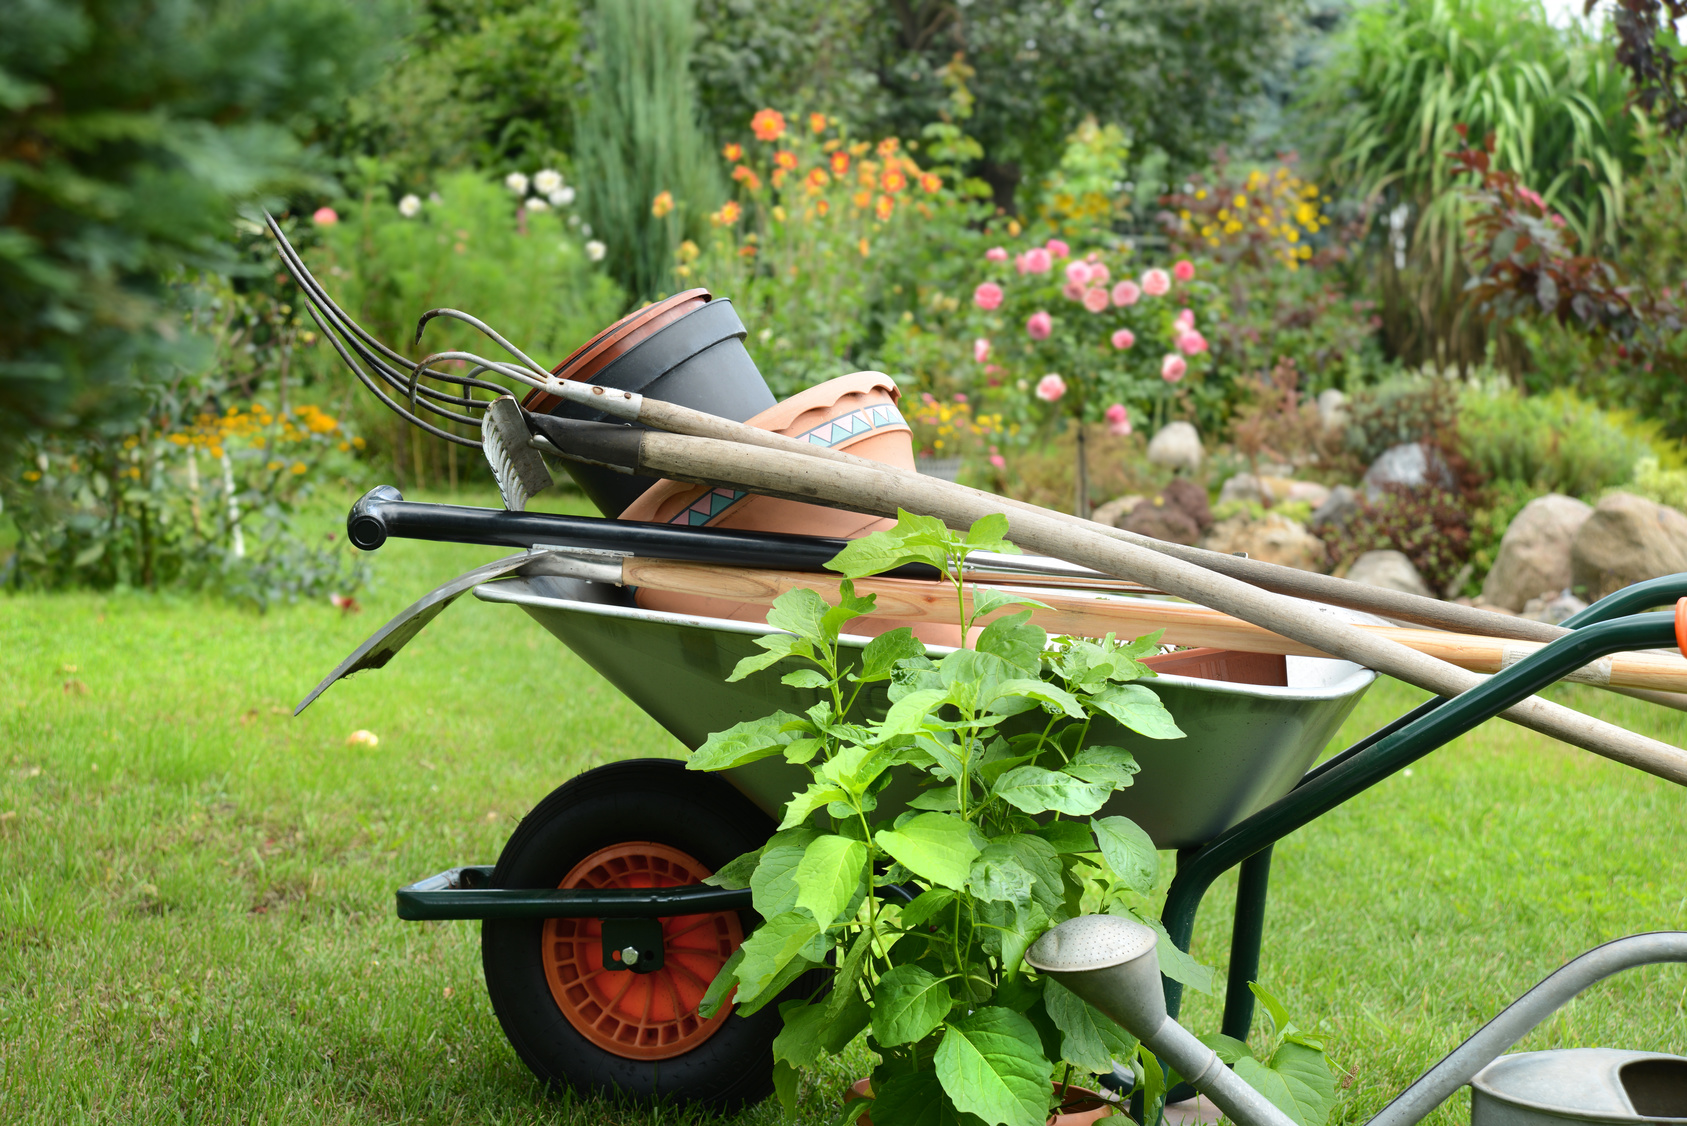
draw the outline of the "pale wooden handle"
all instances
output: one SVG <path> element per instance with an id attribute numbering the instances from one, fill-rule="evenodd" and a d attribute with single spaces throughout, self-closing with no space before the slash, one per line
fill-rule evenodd
<path id="1" fill-rule="evenodd" d="M 1047 604 L 1049 608 L 1032 608 L 1032 621 L 1050 633 L 1096 637 L 1111 632 L 1130 638 L 1164 628 L 1166 643 L 1281 655 L 1326 656 L 1330 654 L 1221 612 L 1193 604 L 1027 589 L 1022 592 Z M 625 585 L 766 605 L 789 590 L 808 586 L 834 602 L 841 579 L 832 575 L 627 558 L 622 565 Z M 1357 623 L 1358 627 L 1473 672 L 1496 673 L 1541 648 L 1539 644 L 1411 628 Z M 944 583 L 879 577 L 856 580 L 856 592 L 877 596 L 876 616 L 900 621 L 959 624 L 959 611 L 951 589 Z M 1687 691 L 1687 661 L 1675 654 L 1625 653 L 1602 659 L 1567 676 L 1566 680 L 1618 687 Z"/>

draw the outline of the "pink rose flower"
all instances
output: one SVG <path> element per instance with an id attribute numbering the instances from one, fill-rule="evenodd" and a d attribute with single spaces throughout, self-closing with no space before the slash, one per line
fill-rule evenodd
<path id="1" fill-rule="evenodd" d="M 1045 311 L 1039 310 L 1031 315 L 1026 322 L 1026 331 L 1033 340 L 1043 340 L 1048 338 L 1052 331 L 1052 317 Z"/>
<path id="2" fill-rule="evenodd" d="M 1142 276 L 1141 282 L 1142 292 L 1149 296 L 1156 297 L 1166 294 L 1170 287 L 1170 279 L 1165 270 L 1157 268 L 1153 268 L 1146 271 Z"/>
<path id="3" fill-rule="evenodd" d="M 1052 267 L 1052 259 L 1049 251 L 1041 246 L 1029 250 L 1024 254 L 1025 271 L 1029 273 L 1047 273 Z"/>
<path id="4" fill-rule="evenodd" d="M 1109 305 L 1109 299 L 1108 290 L 1099 286 L 1088 289 L 1083 295 L 1082 299 L 1084 306 L 1089 312 L 1098 314 L 1106 310 Z"/>
<path id="5" fill-rule="evenodd" d="M 981 363 L 985 363 L 989 357 L 991 346 L 989 340 L 984 338 L 978 338 L 974 340 L 973 352 L 976 362 Z"/>
<path id="6" fill-rule="evenodd" d="M 1185 354 L 1191 356 L 1204 352 L 1208 349 L 1208 343 L 1202 334 L 1194 329 L 1179 335 L 1176 341 L 1177 348 Z"/>
<path id="7" fill-rule="evenodd" d="M 1133 305 L 1141 298 L 1142 290 L 1134 281 L 1126 279 L 1119 282 L 1113 287 L 1111 295 L 1114 304 L 1120 307 L 1125 307 Z"/>
<path id="8" fill-rule="evenodd" d="M 324 206 L 313 213 L 312 220 L 315 225 L 322 226 L 330 226 L 336 224 L 339 220 L 337 213 L 330 207 Z"/>
<path id="9" fill-rule="evenodd" d="M 1037 384 L 1035 393 L 1038 398 L 1051 403 L 1058 401 L 1064 394 L 1066 390 L 1066 384 L 1060 375 L 1054 373 L 1044 374 Z"/>
<path id="10" fill-rule="evenodd" d="M 1114 403 L 1107 408 L 1105 416 L 1110 434 L 1121 437 L 1131 435 L 1132 429 L 1128 411 L 1122 404 Z"/>
<path id="11" fill-rule="evenodd" d="M 1067 265 L 1064 272 L 1068 282 L 1082 286 L 1088 283 L 1090 275 L 1090 267 L 1084 261 L 1073 261 Z"/>
<path id="12" fill-rule="evenodd" d="M 964 404 L 968 402 L 968 397 L 963 393 L 956 393 L 953 397 L 954 401 L 959 404 Z"/>
<path id="13" fill-rule="evenodd" d="M 1046 249 L 1054 259 L 1066 258 L 1070 253 L 1070 246 L 1065 242 L 1057 238 L 1051 238 L 1046 244 Z"/>
<path id="14" fill-rule="evenodd" d="M 973 297 L 975 305 L 983 310 L 990 311 L 994 310 L 1000 306 L 1004 298 L 1004 292 L 1000 286 L 992 282 L 985 282 L 978 285 L 975 289 Z"/>
<path id="15" fill-rule="evenodd" d="M 1161 375 L 1164 380 L 1170 383 L 1175 383 L 1181 380 L 1187 372 L 1187 363 L 1183 357 L 1172 352 L 1164 356 L 1162 363 Z"/>
<path id="16" fill-rule="evenodd" d="M 1000 246 L 991 248 L 986 251 L 985 257 L 987 261 L 996 262 L 1003 262 L 1007 261 L 1008 257 L 1007 251 Z"/>
<path id="17" fill-rule="evenodd" d="M 1192 310 L 1188 308 L 1183 308 L 1174 320 L 1174 328 L 1179 333 L 1185 333 L 1193 331 L 1195 326 L 1195 318 Z"/>
<path id="18" fill-rule="evenodd" d="M 1028 272 L 1028 269 L 1025 254 L 1022 253 L 1015 256 L 1015 265 L 1018 272 L 1022 275 Z"/>
<path id="19" fill-rule="evenodd" d="M 1071 301 L 1080 302 L 1084 299 L 1085 287 L 1083 283 L 1078 281 L 1067 281 L 1062 290 L 1062 296 Z"/>
<path id="20" fill-rule="evenodd" d="M 1115 349 L 1124 350 L 1131 348 L 1134 344 L 1136 339 L 1133 332 L 1127 328 L 1122 328 L 1112 333 L 1111 342 Z"/>
<path id="21" fill-rule="evenodd" d="M 1098 261 L 1091 263 L 1088 282 L 1093 285 L 1105 285 L 1110 279 L 1110 271 L 1106 265 Z"/>
<path id="22" fill-rule="evenodd" d="M 1173 274 L 1178 282 L 1187 282 L 1193 279 L 1195 271 L 1193 263 L 1187 259 L 1177 261 L 1173 268 Z"/>
<path id="23" fill-rule="evenodd" d="M 990 464 L 995 468 L 999 470 L 1005 468 L 1006 464 L 1005 458 L 999 454 L 991 454 L 988 459 Z"/>

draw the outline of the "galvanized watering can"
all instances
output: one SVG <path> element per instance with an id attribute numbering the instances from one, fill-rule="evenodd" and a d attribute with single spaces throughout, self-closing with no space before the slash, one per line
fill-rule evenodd
<path id="1" fill-rule="evenodd" d="M 1687 932 L 1655 932 L 1620 938 L 1577 957 L 1518 999 L 1392 1101 L 1366 1126 L 1413 1126 L 1465 1083 L 1473 1085 L 1472 1126 L 1567 1126 L 1571 1124 L 1687 1124 L 1687 1057 L 1606 1049 L 1577 1049 L 1501 1055 L 1534 1027 L 1590 986 L 1624 969 L 1664 962 L 1687 962 Z M 1131 1032 L 1241 1126 L 1294 1126 L 1291 1120 L 1220 1061 L 1217 1054 L 1167 1015 L 1152 929 L 1133 920 L 1110 916 L 1083 916 L 1052 929 L 1028 949 L 1026 962 L 1053 976 Z"/>

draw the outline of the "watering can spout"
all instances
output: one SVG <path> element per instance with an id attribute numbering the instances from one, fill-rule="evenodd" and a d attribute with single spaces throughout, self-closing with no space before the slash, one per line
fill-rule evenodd
<path id="1" fill-rule="evenodd" d="M 1025 961 L 1038 970 L 1048 974 L 1122 1026 L 1178 1072 L 1240 1126 L 1295 1126 L 1292 1120 L 1229 1069 L 1213 1051 L 1167 1015 L 1156 951 L 1157 932 L 1133 919 L 1093 914 L 1070 920 L 1046 932 L 1027 952 Z"/>

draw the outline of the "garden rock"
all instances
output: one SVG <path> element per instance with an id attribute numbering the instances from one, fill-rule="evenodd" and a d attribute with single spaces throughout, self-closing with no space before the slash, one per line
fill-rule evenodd
<path id="1" fill-rule="evenodd" d="M 1266 503 L 1265 487 L 1259 478 L 1249 473 L 1238 473 L 1225 481 L 1221 487 L 1218 499 L 1220 505 L 1236 502 Z"/>
<path id="2" fill-rule="evenodd" d="M 1687 515 L 1630 493 L 1616 492 L 1603 498 L 1575 535 L 1571 552 L 1571 579 L 1573 587 L 1586 587 L 1586 597 L 1593 602 L 1629 584 L 1651 578 L 1687 571 Z"/>
<path id="3" fill-rule="evenodd" d="M 1152 463 L 1176 470 L 1191 472 L 1198 470 L 1202 460 L 1202 449 L 1198 433 L 1192 424 L 1185 421 L 1167 423 L 1150 441 L 1147 451 L 1148 460 Z"/>
<path id="4" fill-rule="evenodd" d="M 1286 503 L 1305 503 L 1315 510 L 1325 503 L 1329 497 L 1331 491 L 1328 487 L 1314 482 L 1274 478 L 1266 478 L 1266 484 L 1273 489 L 1279 501 Z"/>
<path id="5" fill-rule="evenodd" d="M 1415 490 L 1433 486 L 1450 489 L 1454 484 L 1453 475 L 1439 455 L 1423 444 L 1414 442 L 1391 447 L 1378 457 L 1366 473 L 1362 482 L 1368 500 L 1374 503 L 1384 495 L 1384 486 L 1393 485 Z"/>
<path id="6" fill-rule="evenodd" d="M 1565 589 L 1571 585 L 1571 549 L 1578 531 L 1595 510 L 1580 500 L 1560 494 L 1549 494 L 1530 501 L 1509 524 L 1501 540 L 1497 557 L 1483 584 L 1481 598 L 1486 603 L 1515 612 L 1523 610 L 1526 602 Z"/>
<path id="7" fill-rule="evenodd" d="M 1174 506 L 1189 516 L 1201 532 L 1205 532 L 1213 522 L 1206 490 L 1187 478 L 1176 478 L 1161 491 L 1161 496 L 1168 505 Z"/>
<path id="8" fill-rule="evenodd" d="M 1578 598 L 1566 589 L 1557 594 L 1544 593 L 1541 597 L 1528 599 L 1523 608 L 1521 616 L 1555 625 L 1559 624 L 1587 607 L 1587 603 Z"/>
<path id="9" fill-rule="evenodd" d="M 1118 527 L 1124 519 L 1143 498 L 1138 495 L 1126 495 L 1109 501 L 1094 509 L 1091 514 L 1091 520 L 1111 527 Z"/>
<path id="10" fill-rule="evenodd" d="M 1346 485 L 1338 485 L 1330 490 L 1325 500 L 1315 508 L 1310 519 L 1310 526 L 1315 532 L 1326 528 L 1341 529 L 1360 511 L 1357 491 Z"/>
<path id="11" fill-rule="evenodd" d="M 1321 422 L 1326 429 L 1333 430 L 1344 428 L 1348 424 L 1347 398 L 1343 392 L 1337 389 L 1331 388 L 1320 393 L 1317 399 L 1317 408 Z"/>
<path id="12" fill-rule="evenodd" d="M 1330 490 L 1323 485 L 1276 476 L 1257 477 L 1247 473 L 1239 473 L 1227 480 L 1220 489 L 1219 504 L 1235 501 L 1252 502 L 1264 505 L 1303 502 L 1316 509 L 1327 500 Z"/>
<path id="13" fill-rule="evenodd" d="M 1166 503 L 1161 496 L 1151 501 L 1140 501 L 1118 526 L 1122 529 L 1159 540 L 1192 546 L 1200 540 L 1200 530 L 1193 518 L 1179 507 Z"/>
<path id="14" fill-rule="evenodd" d="M 1427 597 L 1434 596 L 1408 557 L 1396 550 L 1373 550 L 1360 555 L 1350 568 L 1346 576 L 1351 581 L 1379 588 L 1396 590 Z"/>
<path id="15" fill-rule="evenodd" d="M 1211 550 L 1232 554 L 1244 551 L 1251 558 L 1308 571 L 1324 571 L 1328 554 L 1322 541 L 1298 522 L 1271 511 L 1260 520 L 1241 515 L 1213 524 L 1201 545 Z"/>

